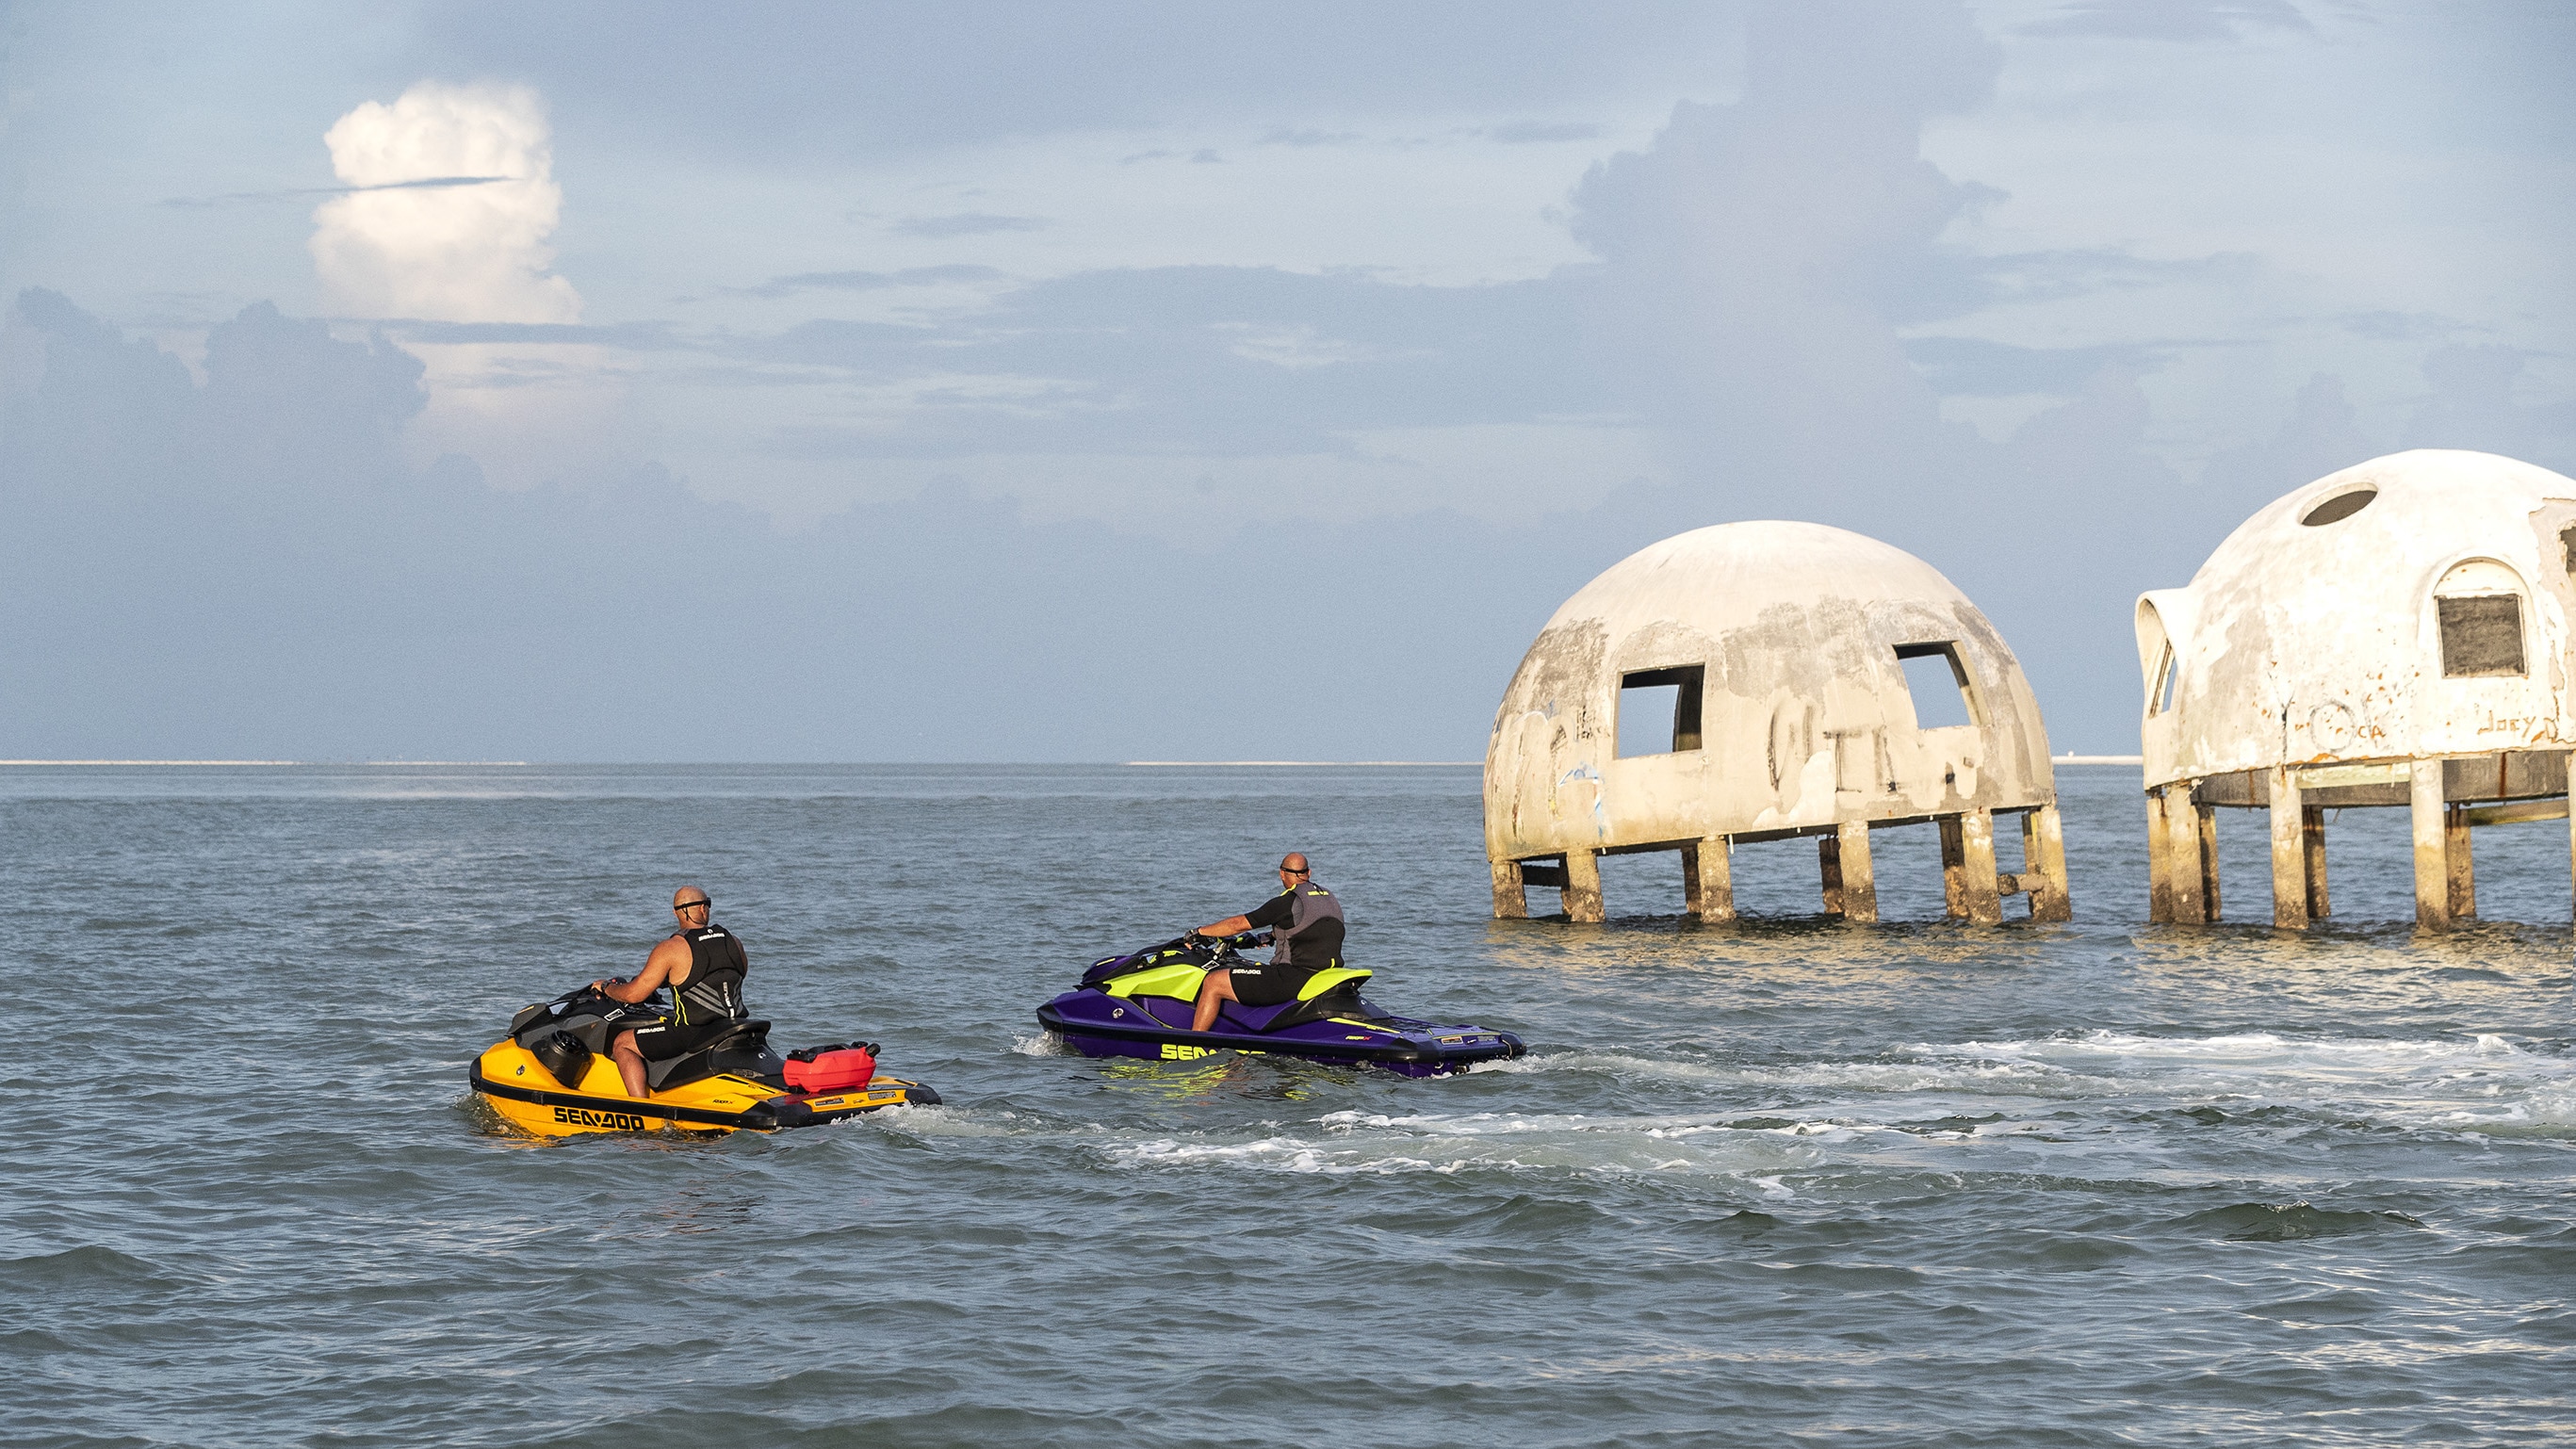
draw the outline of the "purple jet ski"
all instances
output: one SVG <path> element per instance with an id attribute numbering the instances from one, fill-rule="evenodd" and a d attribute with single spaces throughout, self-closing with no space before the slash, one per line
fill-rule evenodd
<path id="1" fill-rule="evenodd" d="M 1476 1062 L 1517 1058 L 1526 1050 L 1512 1033 L 1472 1026 L 1442 1025 L 1385 1014 L 1359 995 L 1369 970 L 1336 968 L 1315 972 L 1296 1001 L 1257 1008 L 1225 1001 L 1212 1031 L 1189 1029 L 1202 980 L 1209 971 L 1245 963 L 1237 950 L 1258 940 L 1249 934 L 1220 941 L 1189 935 L 1138 952 L 1103 959 L 1090 967 L 1078 987 L 1037 1008 L 1038 1021 L 1086 1056 L 1190 1061 L 1227 1049 L 1296 1057 L 1321 1063 L 1376 1066 L 1417 1078 L 1457 1071 Z"/>

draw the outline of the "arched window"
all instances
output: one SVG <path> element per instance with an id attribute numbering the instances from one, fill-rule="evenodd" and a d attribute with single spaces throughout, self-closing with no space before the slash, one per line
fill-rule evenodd
<path id="1" fill-rule="evenodd" d="M 2136 624 L 2147 691 L 2145 713 L 2151 718 L 2171 709 L 2176 691 L 2179 671 L 2179 658 L 2166 633 L 2161 614 L 2152 603 L 2142 600 L 2138 607 Z"/>
<path id="2" fill-rule="evenodd" d="M 2435 600 L 2444 678 L 2525 676 L 2528 672 L 2524 635 L 2525 600 L 2521 579 L 2509 566 L 2493 560 L 2471 559 L 2453 566 L 2435 587 Z"/>

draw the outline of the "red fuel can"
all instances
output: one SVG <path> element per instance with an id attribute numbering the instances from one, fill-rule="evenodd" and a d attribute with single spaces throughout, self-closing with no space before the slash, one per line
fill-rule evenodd
<path id="1" fill-rule="evenodd" d="M 874 1046 L 855 1044 L 809 1049 L 790 1053 L 785 1060 L 784 1075 L 790 1089 L 802 1094 L 838 1091 L 864 1086 L 874 1077 L 876 1061 Z"/>

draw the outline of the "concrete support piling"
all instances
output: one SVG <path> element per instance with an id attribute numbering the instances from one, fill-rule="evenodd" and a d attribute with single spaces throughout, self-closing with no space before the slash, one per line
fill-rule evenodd
<path id="1" fill-rule="evenodd" d="M 2028 889 L 2032 920 L 2059 922 L 2071 920 L 2071 896 L 2066 874 L 2062 822 L 2056 808 L 2052 805 L 2025 812 L 2021 818 L 2025 879 L 2034 874 L 2040 881 Z"/>
<path id="2" fill-rule="evenodd" d="M 1959 817 L 1941 817 L 1937 822 L 1940 842 L 1946 915 L 1953 920 L 1968 920 L 1966 880 L 1966 860 L 1963 828 Z"/>
<path id="3" fill-rule="evenodd" d="M 1528 914 L 1526 890 L 1521 863 L 1510 859 L 1491 860 L 1493 914 L 1496 919 L 1526 919 Z"/>
<path id="4" fill-rule="evenodd" d="M 2166 819 L 2168 792 L 2164 789 L 2151 789 L 2146 794 L 2149 906 L 2150 924 L 2168 924 L 2174 921 L 2170 832 Z M 1947 840 L 1945 835 L 1945 862 Z"/>
<path id="5" fill-rule="evenodd" d="M 2447 906 L 2454 921 L 2476 918 L 2477 913 L 2470 828 L 2466 805 L 2452 804 L 2446 807 L 2445 832 L 2445 850 L 2447 869 Z"/>
<path id="6" fill-rule="evenodd" d="M 1570 849 L 1565 852 L 1566 883 L 1562 892 L 1563 908 L 1571 921 L 1597 923 L 1605 920 L 1605 914 L 1598 857 L 1594 851 Z"/>
<path id="7" fill-rule="evenodd" d="M 2444 771 L 2440 760 L 2413 760 L 2410 775 L 2410 797 L 2417 928 L 2442 932 L 2451 929 L 2451 874 L 2448 859 L 2448 830 L 2443 783 Z"/>
<path id="8" fill-rule="evenodd" d="M 2195 832 L 2200 870 L 2203 916 L 2204 922 L 2215 923 L 2221 919 L 2220 877 L 2215 806 L 2194 804 Z"/>
<path id="9" fill-rule="evenodd" d="M 2209 919 L 2204 890 L 2210 867 L 2203 855 L 2199 815 L 2188 784 L 2177 784 L 2164 788 L 2162 820 L 2167 834 L 2165 861 L 2169 874 L 2170 920 L 2177 924 L 2205 924 Z"/>
<path id="10" fill-rule="evenodd" d="M 1991 811 L 1980 809 L 1963 813 L 1960 820 L 1966 914 L 1971 923 L 1982 925 L 2000 924 L 2002 918 L 1993 835 L 1993 821 Z"/>
<path id="11" fill-rule="evenodd" d="M 1839 884 L 1839 913 L 1845 920 L 1874 923 L 1878 918 L 1869 830 L 1867 822 L 1851 821 L 1839 824 L 1835 835 L 1823 838 L 1822 845 L 1832 852 L 1835 864 L 1832 874 Z"/>
<path id="12" fill-rule="evenodd" d="M 1681 849 L 1687 908 L 1690 914 L 1704 922 L 1730 921 L 1736 919 L 1731 886 L 1731 843 L 1723 836 L 1705 838 Z"/>
<path id="13" fill-rule="evenodd" d="M 2303 804 L 2301 819 L 2303 871 L 2307 913 L 2311 921 L 2327 918 L 2331 913 L 2327 882 L 2325 831 L 2325 811 L 2323 807 Z"/>
<path id="14" fill-rule="evenodd" d="M 2306 819 L 2297 772 L 2288 766 L 2272 767 L 2269 782 L 2269 838 L 2272 873 L 2274 927 L 2281 929 L 2305 929 L 2310 923 L 2310 895 L 2307 873 Z"/>

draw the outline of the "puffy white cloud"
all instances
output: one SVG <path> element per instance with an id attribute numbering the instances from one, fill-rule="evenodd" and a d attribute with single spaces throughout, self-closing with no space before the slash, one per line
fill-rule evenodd
<path id="1" fill-rule="evenodd" d="M 548 271 L 555 253 L 548 242 L 560 218 L 561 190 L 552 177 L 550 135 L 542 100 L 531 87 L 488 84 L 453 85 L 423 80 L 390 105 L 369 101 L 346 113 L 324 134 L 336 175 L 351 190 L 318 207 L 310 247 L 321 279 L 338 304 L 358 314 L 476 322 L 562 323 L 578 320 L 582 302 L 569 281 Z"/>

